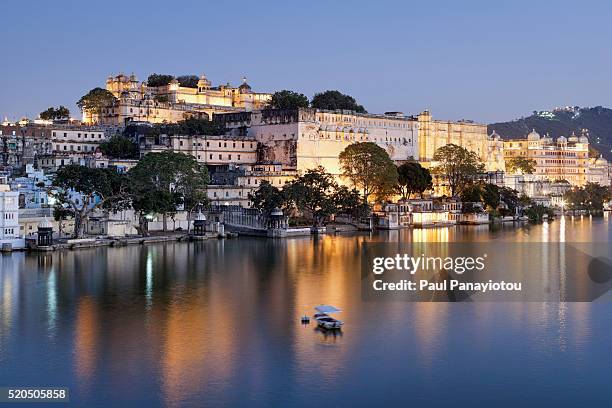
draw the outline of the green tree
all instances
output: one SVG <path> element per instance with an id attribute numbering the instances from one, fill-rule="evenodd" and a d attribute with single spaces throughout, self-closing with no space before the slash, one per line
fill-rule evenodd
<path id="1" fill-rule="evenodd" d="M 417 162 L 407 162 L 399 166 L 397 170 L 398 172 L 398 190 L 404 199 L 409 198 L 413 194 L 419 193 L 421 196 L 424 191 L 432 188 L 432 179 L 430 171 L 423 167 Z"/>
<path id="2" fill-rule="evenodd" d="M 275 208 L 283 209 L 287 209 L 289 201 L 284 191 L 270 184 L 270 182 L 264 180 L 260 183 L 258 188 L 252 193 L 248 194 L 249 199 L 252 203 L 252 207 L 260 211 L 268 217 Z"/>
<path id="3" fill-rule="evenodd" d="M 481 196 L 482 201 L 485 206 L 490 210 L 495 210 L 499 207 L 500 201 L 500 196 L 499 187 L 494 184 L 487 183 L 483 186 Z"/>
<path id="4" fill-rule="evenodd" d="M 432 169 L 433 173 L 443 178 L 447 181 L 450 190 L 451 196 L 456 197 L 465 186 L 469 184 L 474 180 L 475 176 L 484 171 L 484 166 L 481 162 L 477 154 L 455 144 L 449 144 L 437 149 L 433 156 L 434 161 L 438 162 L 438 165 Z"/>
<path id="5" fill-rule="evenodd" d="M 335 206 L 335 214 L 344 214 L 349 215 L 355 218 L 360 218 L 369 215 L 369 206 L 363 204 L 359 191 L 355 189 L 351 189 L 344 185 L 340 185 L 335 188 L 331 198 Z"/>
<path id="6" fill-rule="evenodd" d="M 105 89 L 97 87 L 89 91 L 86 95 L 82 96 L 78 102 L 77 101 L 77 106 L 82 110 L 94 114 L 99 114 L 102 108 L 112 104 L 117 100 L 111 92 Z"/>
<path id="7" fill-rule="evenodd" d="M 193 88 L 197 88 L 198 86 L 197 85 L 199 81 L 199 77 L 195 75 L 183 75 L 176 78 L 179 83 L 181 87 Z"/>
<path id="8" fill-rule="evenodd" d="M 369 196 L 375 194 L 380 197 L 385 195 L 396 188 L 398 180 L 398 172 L 396 167 L 386 151 L 374 143 L 370 142 L 364 142 L 362 143 L 355 143 L 348 146 L 340 153 L 339 158 L 340 164 L 344 177 L 352 183 L 354 187 L 362 192 L 364 203 L 367 203 Z"/>
<path id="9" fill-rule="evenodd" d="M 333 193 L 337 186 L 333 176 L 325 171 L 323 167 L 320 166 L 316 168 L 308 170 L 302 175 L 287 183 L 283 189 L 294 204 L 298 211 L 312 218 L 314 227 L 318 227 L 328 217 L 336 212 L 336 204 L 333 199 Z"/>
<path id="10" fill-rule="evenodd" d="M 281 90 L 273 94 L 269 103 L 269 107 L 277 109 L 286 109 L 307 108 L 309 105 L 309 101 L 307 97 L 303 94 L 288 90 Z"/>
<path id="11" fill-rule="evenodd" d="M 525 174 L 533 174 L 535 171 L 536 162 L 534 159 L 522 157 L 509 158 L 511 159 L 506 160 L 506 169 L 509 173 L 518 174 L 516 173 Z"/>
<path id="12" fill-rule="evenodd" d="M 589 182 L 583 187 L 576 187 L 566 192 L 564 198 L 570 210 L 586 210 L 597 213 L 601 213 L 604 208 L 604 204 L 611 199 L 610 188 L 594 183 Z"/>
<path id="13" fill-rule="evenodd" d="M 117 159 L 138 159 L 140 154 L 138 145 L 130 139 L 121 135 L 115 135 L 99 145 L 100 149 L 105 156 Z"/>
<path id="14" fill-rule="evenodd" d="M 499 192 L 501 201 L 505 203 L 508 208 L 510 214 L 514 215 L 516 211 L 516 208 L 520 205 L 518 193 L 517 191 L 508 187 L 499 187 Z"/>
<path id="15" fill-rule="evenodd" d="M 460 194 L 460 198 L 463 203 L 467 203 L 480 202 L 482 201 L 483 187 L 479 184 L 471 184 L 466 186 L 462 190 Z"/>
<path id="16" fill-rule="evenodd" d="M 40 118 L 44 120 L 55 120 L 68 119 L 70 116 L 70 111 L 65 106 L 61 105 L 58 108 L 50 107 L 46 110 L 40 113 Z"/>
<path id="17" fill-rule="evenodd" d="M 63 229 L 64 223 L 62 223 L 70 217 L 74 217 L 74 212 L 57 201 L 53 208 L 53 214 L 54 220 L 58 222 L 58 229 L 59 229 L 58 233 L 61 238 L 63 234 Z"/>
<path id="18" fill-rule="evenodd" d="M 111 169 L 94 169 L 78 165 L 72 164 L 59 168 L 52 183 L 52 194 L 61 206 L 67 207 L 73 214 L 75 223 L 74 230 L 74 238 L 81 238 L 84 233 L 84 227 L 91 214 L 98 209 L 103 209 L 114 211 L 124 208 L 129 204 L 128 186 L 126 177 Z"/>
<path id="19" fill-rule="evenodd" d="M 311 104 L 312 108 L 327 110 L 351 110 L 360 113 L 368 113 L 363 106 L 358 104 L 352 96 L 344 94 L 336 90 L 328 90 L 323 92 L 315 94 L 312 99 Z"/>
<path id="20" fill-rule="evenodd" d="M 152 87 L 164 86 L 169 84 L 174 78 L 175 77 L 173 75 L 161 74 L 152 73 L 147 79 L 147 86 Z"/>
<path id="21" fill-rule="evenodd" d="M 153 125 L 152 134 L 183 135 L 222 135 L 226 132 L 224 126 L 217 122 L 211 121 L 207 119 L 190 118 L 174 123 L 162 123 Z"/>
<path id="22" fill-rule="evenodd" d="M 162 214 L 164 221 L 164 230 L 166 230 L 166 219 L 168 214 L 174 213 L 179 205 L 183 204 L 190 220 L 192 211 L 199 206 L 205 204 L 206 190 L 209 180 L 208 172 L 205 166 L 200 164 L 193 156 L 174 152 L 166 151 L 159 153 L 151 153 L 144 156 L 135 167 L 128 172 L 130 182 L 132 203 L 139 216 L 139 233 L 144 236 L 148 236 L 148 217 L 153 213 Z"/>

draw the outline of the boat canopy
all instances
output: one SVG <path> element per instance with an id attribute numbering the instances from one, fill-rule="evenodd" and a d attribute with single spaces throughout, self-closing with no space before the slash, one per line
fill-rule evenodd
<path id="1" fill-rule="evenodd" d="M 341 312 L 341 310 L 333 306 L 329 305 L 318 305 L 320 306 L 316 306 L 315 309 L 316 310 L 321 313 L 325 313 L 327 314 L 332 313 Z"/>

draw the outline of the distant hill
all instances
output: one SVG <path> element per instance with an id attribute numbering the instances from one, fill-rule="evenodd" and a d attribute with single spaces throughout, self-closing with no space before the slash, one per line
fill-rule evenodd
<path id="1" fill-rule="evenodd" d="M 489 124 L 488 129 L 489 135 L 495 130 L 503 139 L 524 138 L 533 128 L 543 136 L 548 133 L 551 137 L 568 136 L 573 132 L 579 137 L 583 129 L 587 129 L 590 144 L 597 152 L 601 152 L 607 160 L 612 160 L 612 109 L 599 106 L 591 108 L 569 107 L 555 109 L 551 111 L 534 111 L 531 116 L 521 118 L 513 121 Z"/>

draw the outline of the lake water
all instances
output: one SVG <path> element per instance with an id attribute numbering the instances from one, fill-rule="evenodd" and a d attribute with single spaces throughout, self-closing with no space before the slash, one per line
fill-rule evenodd
<path id="1" fill-rule="evenodd" d="M 71 406 L 87 407 L 318 406 L 532 406 L 611 406 L 610 375 L 612 371 L 612 303 L 443 303 L 365 302 L 361 296 L 359 243 L 389 241 L 609 242 L 612 237 L 611 218 L 595 219 L 576 217 L 536 226 L 468 227 L 382 232 L 371 234 L 276 240 L 248 238 L 32 254 L 16 253 L 0 257 L 0 386 L 58 386 L 70 388 Z M 321 302 L 341 307 L 345 326 L 341 334 L 324 333 L 299 322 L 299 317 Z"/>

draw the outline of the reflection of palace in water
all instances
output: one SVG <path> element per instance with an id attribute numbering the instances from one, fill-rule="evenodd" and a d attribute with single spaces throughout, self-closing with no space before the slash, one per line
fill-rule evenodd
<path id="1" fill-rule="evenodd" d="M 463 237 L 473 242 L 509 238 L 514 242 L 553 242 L 588 238 L 588 220 L 566 217 L 552 224 L 505 231 L 453 228 L 400 230 L 371 235 L 265 240 L 242 238 L 238 240 L 71 251 L 37 255 L 18 253 L 0 257 L 0 353 L 11 349 L 28 327 L 45 326 L 41 341 L 65 342 L 78 390 L 89 389 L 103 376 L 113 372 L 118 389 L 136 386 L 145 372 L 158 377 L 156 384 L 166 406 L 176 406 L 205 392 L 211 396 L 232 394 L 232 384 L 243 384 L 245 392 L 271 392 L 277 386 L 315 386 L 318 381 L 334 383 L 360 355 L 379 351 L 375 342 L 393 340 L 393 352 L 404 357 L 408 351 L 419 354 L 418 362 L 420 369 L 434 371 L 440 355 L 445 354 L 456 336 L 470 336 L 470 342 L 484 349 L 496 340 L 494 329 L 502 318 L 505 332 L 515 332 L 539 338 L 555 329 L 558 349 L 576 346 L 589 337 L 591 304 L 488 303 L 452 305 L 445 303 L 366 302 L 361 299 L 360 243 L 384 241 L 397 246 L 417 242 L 455 242 Z M 343 310 L 339 317 L 346 322 L 343 336 L 327 336 L 315 331 L 314 325 L 302 326 L 297 319 L 304 313 L 312 314 L 315 304 L 333 304 Z M 551 285 L 563 285 L 563 272 Z M 465 318 L 461 321 L 454 318 L 458 313 Z"/>

